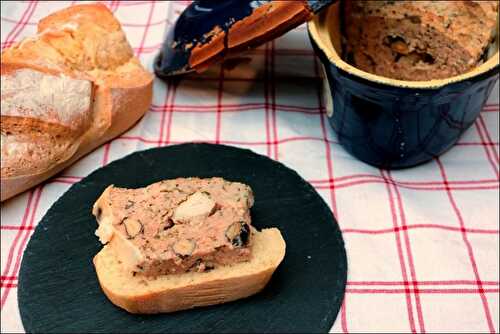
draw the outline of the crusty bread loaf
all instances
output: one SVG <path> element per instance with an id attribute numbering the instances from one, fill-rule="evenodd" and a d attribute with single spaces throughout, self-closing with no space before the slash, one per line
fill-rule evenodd
<path id="1" fill-rule="evenodd" d="M 115 137 L 133 125 L 148 110 L 152 97 L 152 75 L 142 67 L 128 43 L 119 23 L 106 6 L 99 4 L 81 4 L 64 9 L 50 15 L 39 22 L 37 35 L 26 39 L 2 52 L 1 69 L 1 201 L 9 198 L 33 186 L 54 175 L 103 143 Z"/>
<path id="2" fill-rule="evenodd" d="M 344 46 L 344 56 L 349 63 L 364 71 L 394 79 L 420 81 L 452 77 L 469 71 L 482 62 L 483 55 L 497 32 L 498 1 L 356 1 L 344 1 L 344 25 L 346 42 Z"/>
<path id="3" fill-rule="evenodd" d="M 208 272 L 191 272 L 174 275 L 163 275 L 153 278 L 133 274 L 123 268 L 114 255 L 112 249 L 106 246 L 94 257 L 94 264 L 101 287 L 108 298 L 116 305 L 132 313 L 155 313 L 170 312 L 197 307 L 223 303 L 252 295 L 260 291 L 267 283 L 285 255 L 285 243 L 279 231 L 275 228 L 265 229 L 260 232 L 253 231 L 252 258 L 249 262 L 242 262 L 227 266 L 220 267 Z"/>

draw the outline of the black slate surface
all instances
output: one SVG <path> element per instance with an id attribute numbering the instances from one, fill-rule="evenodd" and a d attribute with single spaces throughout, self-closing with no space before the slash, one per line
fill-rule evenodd
<path id="1" fill-rule="evenodd" d="M 184 144 L 134 153 L 101 168 L 70 188 L 49 210 L 37 227 L 25 251 L 20 271 L 18 294 L 20 313 L 26 331 L 38 333 L 59 332 L 153 333 L 180 332 L 326 332 L 332 327 L 343 298 L 347 272 L 347 264 L 343 240 L 337 224 L 328 207 L 314 189 L 295 172 L 281 164 L 247 150 L 218 145 L 200 144 Z M 92 204 L 109 184 L 124 187 L 142 187 L 160 180 L 187 176 L 209 177 L 216 176 L 249 184 L 254 191 L 256 200 L 252 212 L 253 225 L 260 229 L 266 227 L 279 227 L 287 244 L 286 256 L 266 288 L 255 296 L 226 304 L 162 315 L 131 315 L 110 303 L 100 289 L 91 259 L 102 247 L 94 235 L 96 223 L 91 211 Z"/>

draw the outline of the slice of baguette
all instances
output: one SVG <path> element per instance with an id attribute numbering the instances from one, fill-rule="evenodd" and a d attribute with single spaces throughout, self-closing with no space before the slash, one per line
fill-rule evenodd
<path id="1" fill-rule="evenodd" d="M 191 272 L 175 275 L 164 275 L 149 279 L 139 275 L 134 276 L 129 272 L 125 271 L 116 258 L 112 250 L 107 245 L 95 256 L 93 260 L 101 288 L 112 303 L 132 313 L 142 313 L 146 314 L 170 312 L 223 303 L 250 296 L 262 290 L 270 279 L 273 273 L 285 256 L 285 242 L 277 228 L 264 229 L 260 232 L 255 231 L 252 247 L 252 259 L 248 262 L 237 263 L 229 266 L 219 267 L 209 272 Z"/>

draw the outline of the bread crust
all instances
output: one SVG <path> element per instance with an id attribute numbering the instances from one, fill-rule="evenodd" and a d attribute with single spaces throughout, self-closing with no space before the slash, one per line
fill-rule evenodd
<path id="1" fill-rule="evenodd" d="M 91 131 L 85 134 L 83 140 L 75 154 L 69 159 L 59 164 L 54 164 L 52 168 L 41 173 L 1 178 L 1 201 L 8 199 L 26 190 L 55 175 L 98 147 L 122 133 L 138 122 L 150 105 L 152 96 L 152 80 L 148 85 L 127 90 L 134 96 L 138 96 L 128 104 L 114 105 L 110 105 L 111 111 L 115 116 L 114 119 L 115 123 L 105 132 L 101 138 L 97 140 L 93 139 L 93 135 L 97 131 Z"/>
<path id="2" fill-rule="evenodd" d="M 58 173 L 102 144 L 116 137 L 134 125 L 144 114 L 151 104 L 153 76 L 142 67 L 137 58 L 133 57 L 131 49 L 127 42 L 123 40 L 120 24 L 106 6 L 99 4 L 82 4 L 63 9 L 44 18 L 38 24 L 39 35 L 17 44 L 3 52 L 1 68 L 2 80 L 6 79 L 18 70 L 27 69 L 57 76 L 66 76 L 71 78 L 91 81 L 92 87 L 90 121 L 86 120 L 67 137 L 76 148 L 62 159 L 52 161 L 48 169 L 27 171 L 20 168 L 14 174 L 10 169 L 8 174 L 2 169 L 0 201 L 4 201 L 34 186 Z M 82 29 L 77 33 L 84 36 L 79 42 L 86 57 L 80 57 L 88 60 L 87 53 L 94 50 L 87 46 L 86 33 L 93 37 L 95 32 L 108 31 L 118 37 L 111 42 L 121 43 L 118 49 L 113 49 L 113 44 L 109 49 L 111 60 L 116 62 L 99 62 L 104 56 L 96 53 L 93 68 L 80 68 L 70 61 L 50 43 L 64 34 L 64 29 Z M 23 124 L 39 124 L 42 120 L 34 117 L 16 117 Z M 46 131 L 52 135 L 59 129 L 65 129 L 61 124 L 48 123 Z M 2 134 L 10 132 L 7 116 L 2 115 Z M 20 130 L 29 135 L 31 129 L 27 127 Z M 123 59 L 130 56 L 124 64 Z M 93 24 L 96 28 L 93 32 Z"/>
<path id="3" fill-rule="evenodd" d="M 110 264 L 106 262 L 106 258 L 112 251 L 106 247 L 95 256 L 93 261 L 101 288 L 112 303 L 132 313 L 141 314 L 165 313 L 218 304 L 236 300 L 250 296 L 262 290 L 269 281 L 273 273 L 284 258 L 285 252 L 285 242 L 277 229 L 273 228 L 258 233 L 268 234 L 262 243 L 266 243 L 258 254 L 253 253 L 257 257 L 267 257 L 267 260 L 250 270 L 241 270 L 238 264 L 222 274 L 217 273 L 217 269 L 209 273 L 195 273 L 183 283 L 162 283 L 162 288 L 145 286 L 135 293 L 120 293 L 118 289 L 111 287 L 118 281 L 111 281 Z M 133 285 L 133 282 L 123 282 L 125 278 L 119 278 L 120 283 Z"/>
<path id="4" fill-rule="evenodd" d="M 166 313 L 189 309 L 193 308 L 220 304 L 251 296 L 262 290 L 271 278 L 275 268 L 269 268 L 269 269 L 250 275 L 206 282 L 188 285 L 178 288 L 174 288 L 159 292 L 152 292 L 129 298 L 118 294 L 109 289 L 104 282 L 99 281 L 103 291 L 112 303 L 122 308 L 131 313 L 138 314 L 145 314 Z M 225 290 L 224 293 L 216 298 L 208 298 L 198 294 L 200 290 L 211 290 L 219 292 Z M 94 262 L 95 266 L 99 266 L 99 260 Z"/>

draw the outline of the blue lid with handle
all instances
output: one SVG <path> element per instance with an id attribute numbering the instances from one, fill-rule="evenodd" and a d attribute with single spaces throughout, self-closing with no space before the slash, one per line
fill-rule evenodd
<path id="1" fill-rule="evenodd" d="M 192 2 L 183 12 L 168 32 L 159 54 L 155 59 L 154 68 L 156 75 L 160 77 L 166 77 L 183 74 L 194 71 L 201 72 L 211 65 L 221 61 L 228 55 L 232 55 L 250 48 L 258 46 L 283 34 L 310 19 L 317 13 L 337 0 L 272 1 L 268 0 L 198 0 Z"/>

